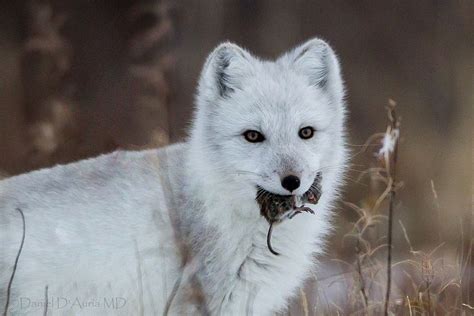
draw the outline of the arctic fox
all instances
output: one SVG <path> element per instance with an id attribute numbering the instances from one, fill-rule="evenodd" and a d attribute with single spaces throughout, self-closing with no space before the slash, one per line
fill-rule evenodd
<path id="1" fill-rule="evenodd" d="M 119 151 L 96 158 L 36 171 L 0 181 L 0 307 L 8 305 L 8 314 L 157 315 L 207 314 L 212 315 L 268 315 L 285 309 L 287 302 L 308 277 L 315 264 L 315 256 L 323 252 L 325 240 L 331 229 L 331 211 L 340 188 L 346 163 L 346 149 L 344 137 L 344 90 L 337 58 L 330 46 L 320 39 L 312 39 L 273 61 L 262 61 L 234 43 L 222 43 L 210 54 L 203 68 L 198 87 L 194 119 L 187 141 L 160 149 L 135 152 Z M 269 225 L 257 200 L 257 192 L 271 196 L 302 198 L 320 175 L 320 200 L 303 205 L 306 212 L 276 223 L 271 237 L 272 253 L 266 244 Z"/>

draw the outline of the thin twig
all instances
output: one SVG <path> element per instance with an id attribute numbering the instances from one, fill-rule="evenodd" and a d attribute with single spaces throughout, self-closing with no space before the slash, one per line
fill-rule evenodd
<path id="1" fill-rule="evenodd" d="M 139 309 L 138 315 L 144 316 L 144 309 L 143 288 L 143 276 L 141 264 L 142 260 L 141 259 L 137 240 L 133 238 L 135 250 L 135 255 L 137 262 L 137 268 L 136 266 L 137 271 L 138 291 L 138 295 L 140 304 Z"/>
<path id="2" fill-rule="evenodd" d="M 7 290 L 6 301 L 3 316 L 7 316 L 10 300 L 12 283 L 16 272 L 19 259 L 20 256 L 23 248 L 25 237 L 26 227 L 25 218 L 23 212 L 20 208 L 16 208 L 16 210 L 20 213 L 22 220 L 22 228 L 23 230 L 21 242 L 16 258 L 14 264 L 12 272 L 8 285 Z"/>
<path id="3" fill-rule="evenodd" d="M 431 310 L 431 290 L 430 292 L 431 282 L 428 280 L 425 281 L 425 282 L 427 289 L 427 298 L 428 296 L 427 305 L 427 309 L 428 315 L 432 315 Z"/>
<path id="4" fill-rule="evenodd" d="M 163 316 L 168 316 L 170 310 L 174 299 L 180 287 L 182 280 L 183 272 L 181 272 L 174 284 L 172 291 L 167 300 L 163 314 Z"/>
<path id="5" fill-rule="evenodd" d="M 389 165 L 390 159 L 386 159 L 386 164 L 387 168 L 390 168 L 387 173 L 389 174 L 392 181 L 390 181 L 389 213 L 388 216 L 388 239 L 387 243 L 388 245 L 386 274 L 387 272 L 387 286 L 385 296 L 384 311 L 384 315 L 388 316 L 388 312 L 390 297 L 391 286 L 392 244 L 393 216 L 393 212 L 396 194 L 396 168 L 398 157 L 398 143 L 399 138 L 396 136 L 395 143 L 393 153 L 390 158 L 394 161 Z M 390 125 L 390 130 L 393 131 L 399 128 L 399 122 L 395 111 L 396 103 L 390 99 L 388 110 L 388 114 L 391 126 Z"/>
<path id="6" fill-rule="evenodd" d="M 309 313 L 308 302 L 306 294 L 303 289 L 300 289 L 300 293 L 301 303 L 303 308 L 304 316 L 309 316 Z"/>
<path id="7" fill-rule="evenodd" d="M 357 258 L 357 271 L 359 276 L 360 290 L 361 293 L 364 301 L 364 305 L 366 309 L 368 306 L 368 298 L 365 287 L 365 281 L 363 275 L 361 264 L 360 255 L 360 238 L 357 238 L 356 252 Z"/>
<path id="8" fill-rule="evenodd" d="M 48 285 L 46 285 L 45 288 L 45 303 L 44 307 L 43 316 L 47 316 L 48 312 Z"/>

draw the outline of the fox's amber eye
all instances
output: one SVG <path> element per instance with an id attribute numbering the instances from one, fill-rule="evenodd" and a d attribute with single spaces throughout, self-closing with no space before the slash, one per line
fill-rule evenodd
<path id="1" fill-rule="evenodd" d="M 262 142 L 266 139 L 265 138 L 260 132 L 253 130 L 248 130 L 244 132 L 243 135 L 247 141 L 253 143 Z"/>
<path id="2" fill-rule="evenodd" d="M 299 137 L 303 139 L 308 139 L 313 137 L 314 135 L 314 130 L 313 128 L 308 126 L 309 127 L 305 127 L 301 129 L 300 129 L 299 133 Z"/>

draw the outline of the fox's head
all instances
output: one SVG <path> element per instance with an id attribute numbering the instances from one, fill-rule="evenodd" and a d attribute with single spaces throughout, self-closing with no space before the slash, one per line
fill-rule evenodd
<path id="1" fill-rule="evenodd" d="M 202 72 L 197 95 L 197 106 L 191 138 L 191 145 L 194 150 L 196 168 L 201 171 L 199 177 L 206 177 L 206 181 L 219 188 L 231 187 L 236 194 L 256 194 L 258 187 L 275 194 L 284 195 L 303 195 L 313 183 L 318 172 L 323 173 L 323 187 L 339 180 L 344 161 L 344 149 L 343 130 L 345 109 L 343 100 L 344 90 L 336 55 L 327 43 L 319 39 L 313 39 L 272 61 L 264 61 L 253 56 L 247 51 L 232 43 L 221 44 L 209 55 Z"/>

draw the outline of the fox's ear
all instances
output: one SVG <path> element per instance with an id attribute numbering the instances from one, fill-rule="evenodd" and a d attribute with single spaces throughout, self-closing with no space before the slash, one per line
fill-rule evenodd
<path id="1" fill-rule="evenodd" d="M 209 56 L 204 66 L 199 84 L 200 93 L 212 93 L 221 97 L 226 97 L 236 89 L 240 89 L 244 77 L 250 73 L 252 69 L 251 62 L 253 58 L 248 52 L 237 45 L 229 42 L 226 42 L 219 45 Z"/>
<path id="2" fill-rule="evenodd" d="M 343 84 L 338 60 L 332 48 L 324 41 L 318 38 L 314 38 L 299 46 L 281 58 L 287 58 L 297 72 L 305 75 L 308 79 L 309 84 L 327 91 L 335 96 L 339 98 L 343 98 Z"/>

